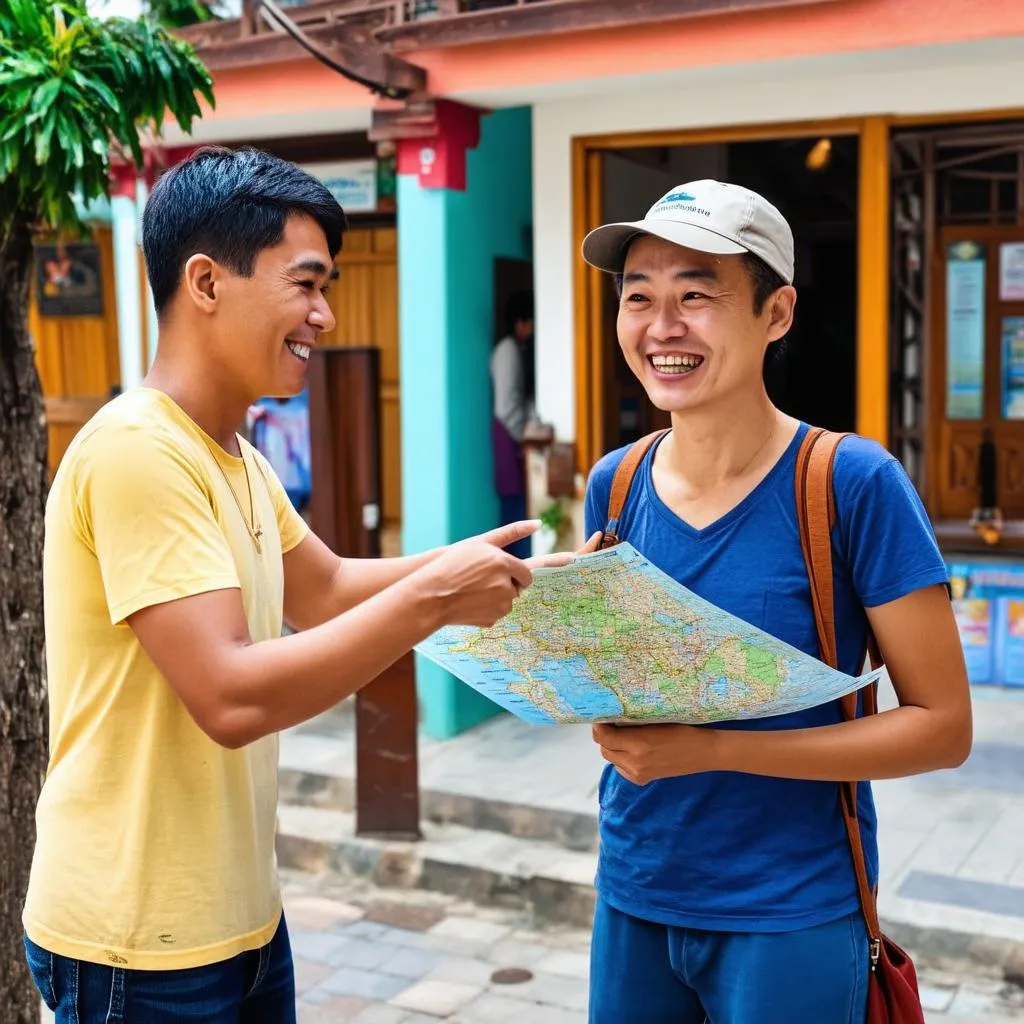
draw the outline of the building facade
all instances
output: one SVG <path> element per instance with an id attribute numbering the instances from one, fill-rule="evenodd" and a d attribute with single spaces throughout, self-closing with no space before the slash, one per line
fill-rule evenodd
<path id="1" fill-rule="evenodd" d="M 588 470 L 600 455 L 661 424 L 617 356 L 611 285 L 581 262 L 578 245 L 588 228 L 608 219 L 636 219 L 673 184 L 708 176 L 740 181 L 769 195 L 792 221 L 797 242 L 798 321 L 768 384 L 782 407 L 807 420 L 873 437 L 896 452 L 919 488 L 952 565 L 1013 564 L 1024 557 L 1024 4 L 1011 0 L 914 0 L 698 0 L 686 5 L 650 2 L 641 14 L 611 0 L 447 0 L 415 5 L 394 0 L 323 0 L 279 7 L 268 0 L 247 0 L 240 19 L 185 30 L 215 73 L 217 102 L 188 139 L 167 137 L 171 147 L 212 142 L 263 145 L 310 166 L 395 159 L 394 208 L 354 216 L 355 240 L 342 258 L 361 267 L 338 292 L 339 317 L 358 307 L 362 318 L 338 335 L 392 351 L 390 440 L 382 446 L 394 509 L 390 517 L 406 551 L 422 550 L 495 526 L 498 509 L 492 482 L 488 364 L 503 289 L 532 278 L 536 299 L 536 406 L 556 441 L 530 449 L 532 511 L 560 499 L 574 525 L 561 540 L 579 540 L 579 500 Z M 432 736 L 451 736 L 494 710 L 430 664 L 418 667 L 424 727 Z M 970 597 L 969 569 L 955 569 L 960 597 Z"/>

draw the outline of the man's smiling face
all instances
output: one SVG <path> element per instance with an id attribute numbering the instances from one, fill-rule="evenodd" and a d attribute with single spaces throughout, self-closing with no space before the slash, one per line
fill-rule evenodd
<path id="1" fill-rule="evenodd" d="M 223 350 L 230 351 L 237 376 L 246 382 L 247 392 L 256 395 L 290 396 L 301 392 L 305 384 L 307 360 L 321 333 L 333 330 L 335 320 L 325 294 L 336 272 L 322 228 L 310 217 L 295 214 L 288 218 L 281 241 L 259 252 L 251 277 L 229 274 L 223 277 L 219 291 L 218 330 Z"/>
<path id="2" fill-rule="evenodd" d="M 795 291 L 788 287 L 776 292 L 756 314 L 752 279 L 742 256 L 708 254 L 681 247 L 652 236 L 642 236 L 631 244 L 625 261 L 617 327 L 618 339 L 626 361 L 656 407 L 672 413 L 757 393 L 762 385 L 763 360 L 768 345 L 785 335 L 791 321 Z"/>

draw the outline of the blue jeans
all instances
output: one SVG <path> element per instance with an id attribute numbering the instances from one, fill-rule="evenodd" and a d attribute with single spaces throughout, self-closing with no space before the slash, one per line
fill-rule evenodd
<path id="1" fill-rule="evenodd" d="M 784 933 L 730 933 L 678 928 L 643 921 L 618 911 L 599 898 L 595 912 L 592 941 L 589 1024 L 789 1024 L 864 1024 L 869 966 L 866 929 L 860 912 L 823 925 Z"/>
<path id="2" fill-rule="evenodd" d="M 261 948 L 209 966 L 180 970 L 156 971 L 125 970 L 54 955 L 25 938 L 28 966 L 45 1004 L 55 1013 L 56 1024 L 173 1024 L 190 1021 L 205 1024 L 296 1024 L 294 968 L 287 928 L 283 917 L 272 942 Z"/>

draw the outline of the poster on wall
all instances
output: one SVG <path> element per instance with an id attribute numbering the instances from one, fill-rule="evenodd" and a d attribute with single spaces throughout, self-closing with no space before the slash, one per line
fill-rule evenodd
<path id="1" fill-rule="evenodd" d="M 377 162 L 374 158 L 364 160 L 309 164 L 303 168 L 322 182 L 329 189 L 346 213 L 376 212 L 378 204 L 377 186 L 378 182 Z"/>
<path id="2" fill-rule="evenodd" d="M 1024 419 L 1024 316 L 1003 317 L 1002 324 L 1002 413 L 1004 418 L 1014 420 Z"/>
<path id="3" fill-rule="evenodd" d="M 983 386 L 985 325 L 985 283 L 986 269 L 985 250 L 979 245 L 968 240 L 949 244 L 947 252 L 946 300 L 947 355 L 946 417 L 951 420 L 979 419 L 983 416 L 984 396 Z"/>
<path id="4" fill-rule="evenodd" d="M 39 312 L 42 316 L 62 317 L 83 316 L 101 316 L 103 312 L 103 300 L 100 250 L 94 243 L 58 243 L 35 245 L 36 292 Z"/>
<path id="5" fill-rule="evenodd" d="M 969 681 L 975 685 L 1024 686 L 1024 565 L 1018 561 L 992 560 L 965 563 L 948 563 L 949 579 L 954 611 L 964 655 Z"/>
<path id="6" fill-rule="evenodd" d="M 963 649 L 969 680 L 976 684 L 984 684 L 993 682 L 993 640 L 992 603 L 986 598 L 968 598 L 953 601 L 953 607 Z"/>
<path id="7" fill-rule="evenodd" d="M 1000 301 L 1024 301 L 1024 243 L 1018 242 L 1001 244 L 1000 250 L 999 297 Z"/>
<path id="8" fill-rule="evenodd" d="M 1017 598 L 1004 598 L 997 602 L 997 637 L 999 646 L 998 657 L 1000 668 L 1000 682 L 1008 686 L 1024 686 L 1024 600 Z"/>

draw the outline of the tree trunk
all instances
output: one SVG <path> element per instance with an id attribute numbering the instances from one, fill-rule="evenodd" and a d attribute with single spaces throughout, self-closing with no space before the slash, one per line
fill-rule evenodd
<path id="1" fill-rule="evenodd" d="M 43 650 L 42 552 L 47 471 L 47 440 L 43 401 L 27 322 L 29 277 L 32 265 L 32 236 L 29 224 L 16 221 L 6 236 L 0 233 L 0 1016 L 6 1024 L 39 1024 L 40 999 L 26 970 L 22 936 L 21 914 L 35 840 L 35 807 L 47 761 L 47 710 Z"/>

